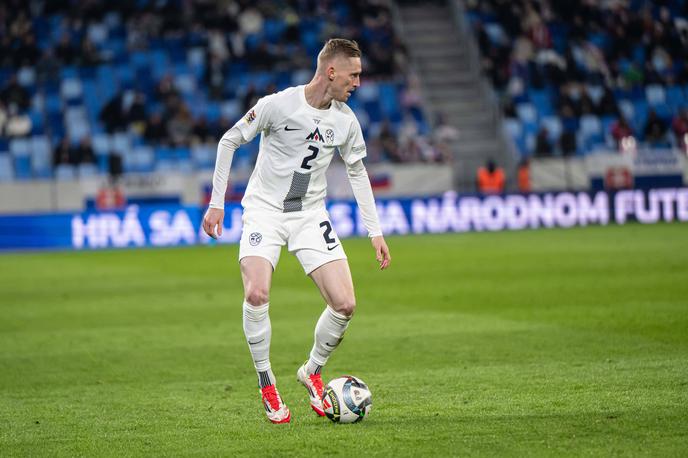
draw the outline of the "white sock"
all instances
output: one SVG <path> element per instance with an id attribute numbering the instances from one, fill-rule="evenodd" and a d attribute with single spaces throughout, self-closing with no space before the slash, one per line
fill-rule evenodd
<path id="1" fill-rule="evenodd" d="M 251 305 L 244 301 L 243 306 L 243 327 L 245 335 L 253 361 L 255 367 L 258 374 L 259 386 L 263 387 L 275 383 L 275 378 L 272 372 L 269 358 L 269 354 L 271 335 L 271 325 L 269 317 L 269 303 L 256 307 Z"/>
<path id="2" fill-rule="evenodd" d="M 306 368 L 307 373 L 312 374 L 316 374 L 320 372 L 321 367 L 325 365 L 328 359 L 331 354 L 341 341 L 351 318 L 337 312 L 328 305 L 321 315 L 316 325 L 315 332 L 315 339 Z"/>

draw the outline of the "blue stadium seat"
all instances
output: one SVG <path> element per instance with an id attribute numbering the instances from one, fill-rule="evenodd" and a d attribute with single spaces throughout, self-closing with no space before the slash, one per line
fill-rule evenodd
<path id="1" fill-rule="evenodd" d="M 73 100 L 81 100 L 83 93 L 83 89 L 81 81 L 79 78 L 70 78 L 66 79 L 63 79 L 61 83 L 60 92 L 62 98 L 68 101 Z"/>
<path id="2" fill-rule="evenodd" d="M 31 145 L 30 144 L 30 140 L 26 138 L 17 138 L 11 140 L 9 144 L 9 151 L 15 158 L 20 157 L 28 157 L 30 154 Z"/>
<path id="3" fill-rule="evenodd" d="M 666 89 L 666 95 L 667 103 L 671 110 L 674 115 L 683 107 L 688 108 L 688 96 L 684 92 L 682 87 L 678 85 L 674 85 L 676 86 L 671 86 Z"/>
<path id="4" fill-rule="evenodd" d="M 580 133 L 586 138 L 596 135 L 601 134 L 602 128 L 600 120 L 597 116 L 593 115 L 583 115 L 580 120 Z"/>
<path id="5" fill-rule="evenodd" d="M 14 167 L 12 157 L 7 151 L 0 151 L 0 182 L 5 182 L 14 180 Z"/>
<path id="6" fill-rule="evenodd" d="M 78 165 L 78 178 L 88 178 L 98 176 L 99 170 L 97 164 L 86 163 Z"/>
<path id="7" fill-rule="evenodd" d="M 67 164 L 59 164 L 55 169 L 55 179 L 59 181 L 74 181 L 77 177 L 77 170 L 75 166 Z"/>
<path id="8" fill-rule="evenodd" d="M 141 146 L 135 148 L 124 155 L 124 168 L 126 172 L 149 172 L 153 170 L 155 160 L 153 147 Z"/>
<path id="9" fill-rule="evenodd" d="M 32 137 L 31 142 L 31 160 L 33 173 L 35 177 L 42 178 L 47 178 L 51 176 L 52 172 L 52 153 L 50 141 L 46 136 L 41 135 Z"/>
<path id="10" fill-rule="evenodd" d="M 538 119 L 537 111 L 534 105 L 530 103 L 519 103 L 516 107 L 517 117 L 522 121 L 527 124 L 536 124 Z"/>
<path id="11" fill-rule="evenodd" d="M 379 88 L 380 106 L 383 115 L 387 118 L 391 118 L 402 110 L 400 110 L 397 87 L 393 83 L 381 83 L 378 84 Z"/>
<path id="12" fill-rule="evenodd" d="M 193 162 L 196 168 L 203 169 L 213 169 L 216 157 L 216 148 L 211 145 L 202 144 L 200 145 L 196 145 L 191 148 L 191 154 Z"/>
<path id="13" fill-rule="evenodd" d="M 15 156 L 14 161 L 14 167 L 15 177 L 20 180 L 31 179 L 32 177 L 31 163 L 30 156 L 26 155 L 21 156 Z"/>
<path id="14" fill-rule="evenodd" d="M 539 116 L 550 116 L 554 114 L 551 102 L 551 97 L 548 91 L 544 90 L 537 90 L 531 89 L 529 92 L 529 97 L 531 101 L 535 107 Z"/>
<path id="15" fill-rule="evenodd" d="M 554 142 L 558 141 L 562 133 L 563 129 L 561 119 L 557 116 L 545 116 L 541 121 L 541 125 L 547 129 L 548 133 L 548 137 L 550 141 Z"/>
<path id="16" fill-rule="evenodd" d="M 666 94 L 664 88 L 660 85 L 648 85 L 645 90 L 646 99 L 648 104 L 653 107 L 659 105 L 666 103 Z"/>

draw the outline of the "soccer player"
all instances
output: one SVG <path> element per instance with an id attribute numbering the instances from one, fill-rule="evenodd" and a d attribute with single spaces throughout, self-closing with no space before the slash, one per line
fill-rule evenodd
<path id="1" fill-rule="evenodd" d="M 309 84 L 290 88 L 264 97 L 221 138 L 218 147 L 211 200 L 203 221 L 204 231 L 213 238 L 223 234 L 224 200 L 232 157 L 237 148 L 261 133 L 259 153 L 242 202 L 244 212 L 239 257 L 244 288 L 243 327 L 258 378 L 261 396 L 269 420 L 274 423 L 288 423 L 292 416 L 278 393 L 269 358 L 271 326 L 268 312 L 271 278 L 284 245 L 294 254 L 320 291 L 326 305 L 316 325 L 314 343 L 308 359 L 297 371 L 297 378 L 307 389 L 312 409 L 323 417 L 321 370 L 334 350 L 340 343 L 355 309 L 354 287 L 346 255 L 325 209 L 326 179 L 325 173 L 337 149 L 344 162 L 354 194 L 381 270 L 390 266 L 391 257 L 380 227 L 368 175 L 362 161 L 367 152 L 360 125 L 351 109 L 345 103 L 360 84 L 361 52 L 356 42 L 338 38 L 328 40 L 319 54 L 315 74 Z"/>

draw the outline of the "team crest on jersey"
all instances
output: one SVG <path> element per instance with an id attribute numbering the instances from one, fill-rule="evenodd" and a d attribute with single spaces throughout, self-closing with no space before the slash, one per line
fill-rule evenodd
<path id="1" fill-rule="evenodd" d="M 244 118 L 247 124 L 251 124 L 256 118 L 255 110 L 252 110 L 246 114 Z"/>
<path id="2" fill-rule="evenodd" d="M 322 134 L 320 133 L 319 128 L 315 127 L 317 128 L 305 138 L 308 140 L 313 140 L 321 142 L 324 142 L 324 138 Z"/>
<path id="3" fill-rule="evenodd" d="M 250 234 L 249 238 L 249 242 L 251 246 L 257 246 L 262 240 L 262 236 L 259 232 L 255 232 Z"/>
<path id="4" fill-rule="evenodd" d="M 330 144 L 330 145 L 334 143 L 334 131 L 331 129 L 326 129 L 324 137 L 320 132 L 319 128 L 315 127 L 317 128 L 305 138 L 308 140 L 312 140 L 317 141 L 324 143 Z"/>

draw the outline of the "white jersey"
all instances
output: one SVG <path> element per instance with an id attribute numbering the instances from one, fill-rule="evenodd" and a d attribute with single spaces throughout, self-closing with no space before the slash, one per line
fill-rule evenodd
<path id="1" fill-rule="evenodd" d="M 316 109 L 307 103 L 304 91 L 305 86 L 296 86 L 262 98 L 234 127 L 239 129 L 245 141 L 251 141 L 258 133 L 262 133 L 256 165 L 250 178 L 242 204 L 245 209 L 257 208 L 283 212 L 307 210 L 323 207 L 326 193 L 326 171 L 337 148 L 346 164 L 353 164 L 366 156 L 366 149 L 360 125 L 351 109 L 344 103 L 333 100 L 329 109 Z"/>

